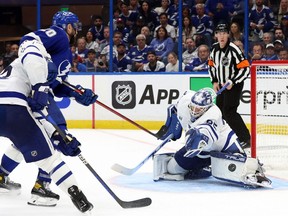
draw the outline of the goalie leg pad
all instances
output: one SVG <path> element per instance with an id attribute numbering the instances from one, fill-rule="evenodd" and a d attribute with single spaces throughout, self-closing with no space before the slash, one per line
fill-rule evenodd
<path id="1" fill-rule="evenodd" d="M 169 167 L 171 170 L 175 171 L 175 169 L 173 161 L 175 161 L 176 164 L 176 162 L 173 156 L 175 155 L 172 153 L 167 153 L 163 154 L 158 154 L 154 155 L 153 162 L 153 179 L 154 181 L 165 180 L 173 180 L 177 181 L 184 180 L 184 174 L 180 173 L 176 174 L 170 173 L 168 171 L 168 163 L 170 163 L 170 160 L 173 159 Z"/>
<path id="2" fill-rule="evenodd" d="M 235 154 L 224 153 L 218 152 L 211 152 L 211 157 L 212 175 L 216 178 L 221 180 L 233 182 L 235 183 L 248 185 L 256 187 L 257 186 L 261 186 L 266 187 L 271 184 L 271 181 L 265 177 L 263 169 L 261 165 L 258 160 L 258 159 L 246 157 L 240 154 L 239 155 Z M 264 177 L 268 181 L 262 181 Z"/>

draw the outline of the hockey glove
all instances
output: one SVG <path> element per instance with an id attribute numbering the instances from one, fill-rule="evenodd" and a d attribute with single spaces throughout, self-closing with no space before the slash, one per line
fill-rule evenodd
<path id="1" fill-rule="evenodd" d="M 54 145 L 55 149 L 57 149 L 61 151 L 64 155 L 69 156 L 76 156 L 81 153 L 79 146 L 81 146 L 81 143 L 74 137 L 70 134 L 67 134 L 66 137 L 69 138 L 70 141 L 69 142 L 65 142 L 62 137 L 61 137 L 59 133 L 56 132 L 53 136 L 52 139 L 52 141 Z"/>
<path id="2" fill-rule="evenodd" d="M 209 138 L 205 135 L 201 133 L 200 132 L 198 129 L 193 128 L 188 131 L 187 130 L 186 136 L 187 138 L 185 146 L 187 152 L 184 155 L 184 157 L 187 157 L 192 158 L 196 156 L 201 153 L 206 146 L 208 146 L 208 142 Z"/>
<path id="3" fill-rule="evenodd" d="M 172 105 L 167 108 L 167 117 L 166 122 L 156 134 L 157 138 L 158 136 L 160 140 L 165 140 L 170 134 L 174 134 L 173 135 L 172 141 L 173 139 L 174 141 L 180 138 L 182 134 L 182 127 L 178 119 L 177 114 L 177 110 L 174 105 Z"/>
<path id="4" fill-rule="evenodd" d="M 98 97 L 98 95 L 94 94 L 92 90 L 90 89 L 86 89 L 81 86 L 82 85 L 78 85 L 76 86 L 79 91 L 71 91 L 70 96 L 74 97 L 77 102 L 83 105 L 88 106 L 91 104 L 95 103 Z"/>
<path id="5" fill-rule="evenodd" d="M 33 86 L 32 87 L 32 96 L 27 98 L 28 103 L 30 107 L 33 112 L 41 110 L 43 110 L 46 105 L 47 107 L 48 101 L 48 96 L 49 88 L 48 84 L 44 83 L 46 84 L 37 84 Z"/>
<path id="6" fill-rule="evenodd" d="M 55 80 L 58 74 L 57 66 L 49 59 L 50 60 L 47 60 L 48 69 L 48 73 L 47 80 L 49 84 L 53 83 Z"/>

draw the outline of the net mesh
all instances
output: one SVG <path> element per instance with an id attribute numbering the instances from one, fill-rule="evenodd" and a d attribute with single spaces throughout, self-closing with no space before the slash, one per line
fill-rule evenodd
<path id="1" fill-rule="evenodd" d="M 257 156 L 264 165 L 266 169 L 288 169 L 288 94 L 288 62 L 285 64 L 277 62 L 267 65 L 264 60 L 262 65 L 254 66 L 256 73 L 256 111 L 251 110 L 251 115 L 256 115 L 256 148 Z"/>

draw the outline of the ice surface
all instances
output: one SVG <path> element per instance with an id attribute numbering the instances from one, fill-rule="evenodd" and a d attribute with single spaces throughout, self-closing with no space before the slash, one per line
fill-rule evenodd
<path id="1" fill-rule="evenodd" d="M 152 198 L 152 203 L 149 207 L 130 209 L 123 209 L 118 204 L 78 158 L 63 157 L 74 173 L 79 185 L 94 206 L 94 210 L 91 215 L 104 216 L 160 216 L 187 216 L 192 215 L 196 216 L 251 215 L 259 215 L 263 216 L 274 215 L 287 215 L 287 207 L 288 179 L 288 169 L 279 171 L 275 170 L 268 170 L 267 174 L 272 180 L 273 189 L 248 189 L 217 180 L 212 177 L 206 179 L 177 182 L 161 181 L 155 183 L 152 179 L 152 159 L 144 164 L 137 172 L 130 176 L 124 176 L 110 169 L 114 163 L 118 163 L 129 168 L 134 168 L 162 142 L 141 130 L 101 130 L 75 129 L 70 132 L 79 139 L 82 144 L 82 154 L 96 171 L 120 199 L 127 201 L 148 197 Z M 30 191 L 34 183 L 37 173 L 37 167 L 33 164 L 27 164 L 22 162 L 9 177 L 13 180 L 22 184 L 22 192 L 19 196 L 0 194 L 0 216 L 72 216 L 83 215 L 73 205 L 69 197 L 52 183 L 51 188 L 61 196 L 60 200 L 56 207 L 38 207 L 26 205 L 30 195 Z M 158 152 L 173 152 L 183 144 L 183 139 L 176 142 L 169 142 Z M 10 142 L 6 139 L 0 138 L 0 154 L 1 156 Z"/>

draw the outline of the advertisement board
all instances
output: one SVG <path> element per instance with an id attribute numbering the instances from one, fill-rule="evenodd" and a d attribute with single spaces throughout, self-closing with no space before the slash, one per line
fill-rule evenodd
<path id="1" fill-rule="evenodd" d="M 98 101 L 119 113 L 145 127 L 156 130 L 160 128 L 166 119 L 167 111 L 167 107 L 171 104 L 175 103 L 184 92 L 189 89 L 198 90 L 204 87 L 212 87 L 208 74 L 185 73 L 181 74 L 173 73 L 149 74 L 138 74 L 132 73 L 122 74 L 90 74 L 81 73 L 69 76 L 69 82 L 75 85 L 80 84 L 84 87 L 92 89 L 98 96 Z M 124 120 L 118 115 L 112 112 L 96 103 L 87 107 L 79 104 L 73 100 L 59 98 L 57 101 L 67 120 L 69 127 L 76 128 L 135 128 L 135 126 Z M 247 80 L 244 88 L 239 111 L 246 121 L 250 121 L 250 81 Z"/>

